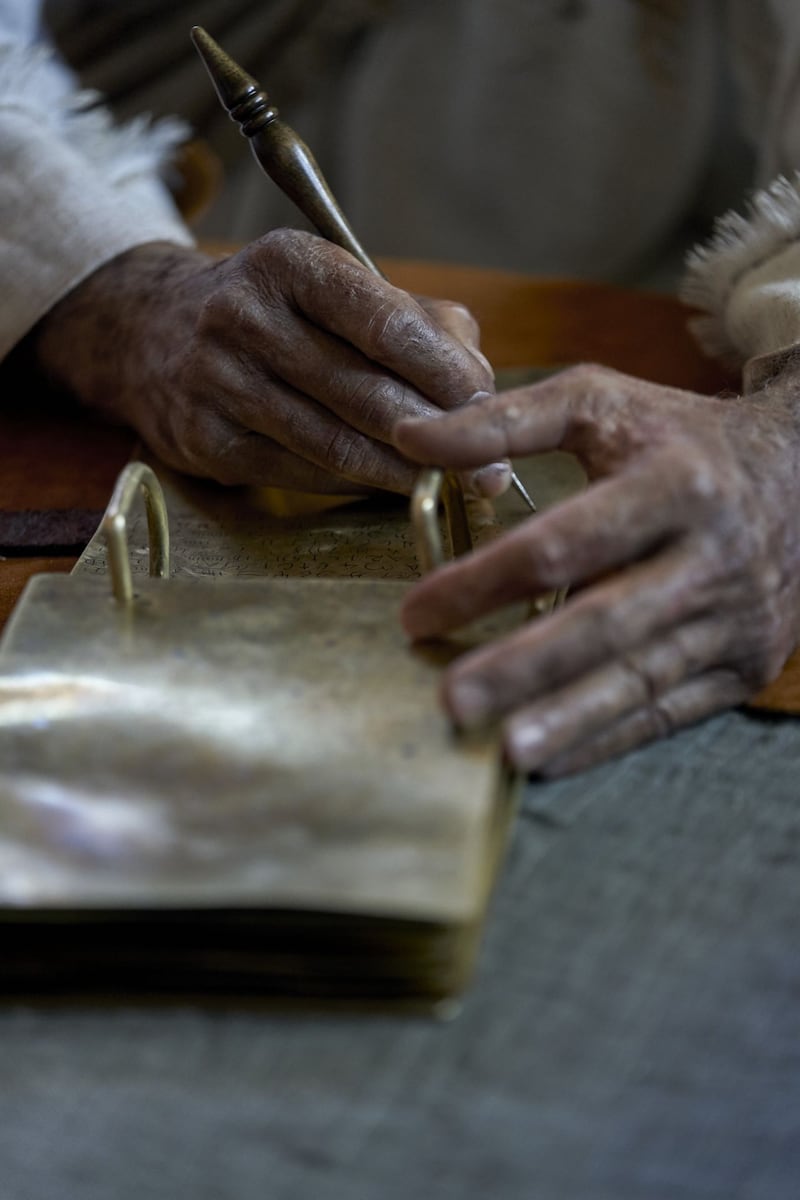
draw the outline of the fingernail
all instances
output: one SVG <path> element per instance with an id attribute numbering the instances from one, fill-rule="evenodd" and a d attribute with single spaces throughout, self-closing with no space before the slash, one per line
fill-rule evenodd
<path id="1" fill-rule="evenodd" d="M 469 350 L 472 355 L 485 369 L 490 376 L 493 381 L 495 377 L 494 370 L 488 358 L 478 349 L 470 347 Z"/>
<path id="2" fill-rule="evenodd" d="M 467 400 L 462 403 L 465 405 L 470 405 L 482 403 L 484 401 L 491 398 L 493 393 L 485 390 L 479 390 L 470 396 Z"/>
<path id="3" fill-rule="evenodd" d="M 472 680 L 463 680 L 450 685 L 448 689 L 448 704 L 453 718 L 458 725 L 465 728 L 469 728 L 482 723 L 489 715 L 491 711 L 491 702 L 488 694 L 482 685 Z"/>
<path id="4" fill-rule="evenodd" d="M 543 724 L 533 721 L 525 720 L 517 722 L 512 721 L 507 725 L 505 739 L 506 750 L 513 763 L 518 767 L 529 770 L 538 767 L 545 756 L 546 730 Z"/>
<path id="5" fill-rule="evenodd" d="M 512 470 L 509 462 L 495 462 L 480 468 L 473 473 L 471 479 L 471 484 L 474 491 L 483 498 L 492 499 L 507 491 L 511 483 Z"/>

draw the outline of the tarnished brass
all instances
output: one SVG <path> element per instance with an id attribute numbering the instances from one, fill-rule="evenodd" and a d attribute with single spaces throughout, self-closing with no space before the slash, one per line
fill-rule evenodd
<path id="1" fill-rule="evenodd" d="M 162 489 L 152 469 L 144 463 L 136 461 L 127 464 L 119 477 L 101 525 L 101 535 L 107 544 L 108 566 L 113 594 L 120 603 L 131 604 L 133 592 L 127 532 L 129 512 L 137 491 L 141 489 L 145 502 L 148 528 L 150 575 L 161 578 L 169 577 L 169 526 Z"/>
<path id="2" fill-rule="evenodd" d="M 191 38 L 205 66 L 222 105 L 249 140 L 255 158 L 265 172 L 311 222 L 322 236 L 347 250 L 370 271 L 379 276 L 383 274 L 361 245 L 331 191 L 311 151 L 295 131 L 279 118 L 278 111 L 256 80 L 241 68 L 202 27 L 196 26 L 191 30 Z M 512 484 L 531 510 L 536 512 L 536 506 L 516 472 L 512 471 Z"/>
<path id="3" fill-rule="evenodd" d="M 494 732 L 464 740 L 453 733 L 436 698 L 441 668 L 467 641 L 410 647 L 396 614 L 408 583 L 382 579 L 161 576 L 140 574 L 142 521 L 130 516 L 136 583 L 115 602 L 105 572 L 38 576 L 31 581 L 0 642 L 0 928 L 4 942 L 0 988 L 119 985 L 139 989 L 256 989 L 262 994 L 432 1000 L 458 992 L 467 979 L 518 782 L 503 764 Z M 120 480 L 103 527 L 118 532 L 143 481 L 157 494 L 147 469 L 137 465 Z"/>
<path id="4" fill-rule="evenodd" d="M 415 533 L 418 559 L 421 573 L 426 573 L 443 563 L 445 555 L 442 543 L 439 515 L 440 500 L 444 501 L 453 557 L 457 557 L 472 550 L 472 540 L 462 488 L 456 476 L 434 468 L 428 468 L 421 471 L 412 494 L 411 515 Z"/>

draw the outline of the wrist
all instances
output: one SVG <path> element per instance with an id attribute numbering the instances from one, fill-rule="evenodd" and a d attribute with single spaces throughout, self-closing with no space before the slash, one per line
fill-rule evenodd
<path id="1" fill-rule="evenodd" d="M 134 248 L 102 265 L 55 305 L 29 335 L 29 354 L 36 368 L 52 384 L 67 391 L 82 403 L 111 412 L 123 398 L 131 371 L 136 378 L 130 382 L 141 385 L 146 377 L 148 365 L 156 363 L 164 347 L 178 331 L 172 328 L 172 315 L 166 318 L 167 297 L 175 287 L 210 261 L 194 249 L 166 243 L 150 243 Z M 168 337 L 159 336 L 162 329 Z"/>
<path id="2" fill-rule="evenodd" d="M 746 395 L 760 392 L 778 383 L 796 381 L 800 386 L 800 343 L 793 343 L 783 347 L 776 351 L 750 358 L 744 365 L 742 372 L 742 393 Z"/>

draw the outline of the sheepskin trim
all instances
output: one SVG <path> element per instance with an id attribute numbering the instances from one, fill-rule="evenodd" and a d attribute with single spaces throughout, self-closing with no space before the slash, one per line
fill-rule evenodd
<path id="1" fill-rule="evenodd" d="M 746 273 L 760 266 L 800 237 L 800 170 L 790 178 L 779 177 L 765 189 L 757 192 L 749 199 L 745 215 L 732 211 L 718 218 L 708 243 L 693 248 L 687 259 L 687 270 L 681 291 L 681 299 L 690 306 L 700 309 L 702 314 L 691 319 L 689 325 L 702 348 L 709 354 L 736 366 L 742 362 L 742 353 L 730 336 L 726 323 L 726 309 L 734 289 Z"/>
<path id="2" fill-rule="evenodd" d="M 191 134 L 188 125 L 176 116 L 153 120 L 148 116 L 139 116 L 126 123 L 116 123 L 97 91 L 76 88 L 71 77 L 44 46 L 24 47 L 15 44 L 0 45 L 0 108 L 22 110 L 55 131 L 113 186 L 136 176 L 152 174 L 168 164 L 179 144 Z"/>

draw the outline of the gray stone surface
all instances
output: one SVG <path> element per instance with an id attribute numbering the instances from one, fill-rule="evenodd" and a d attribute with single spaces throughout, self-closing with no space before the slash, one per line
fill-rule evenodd
<path id="1" fill-rule="evenodd" d="M 7 1007 L 0 1011 L 0 1193 L 2 1200 L 140 1200 L 152 1197 L 251 1200 L 473 1200 L 796 1200 L 800 1184 L 800 722 L 732 713 L 587 775 L 553 785 L 529 787 L 489 921 L 478 977 L 459 1017 L 447 1023 L 408 1017 L 301 1016 L 179 1008 Z"/>

